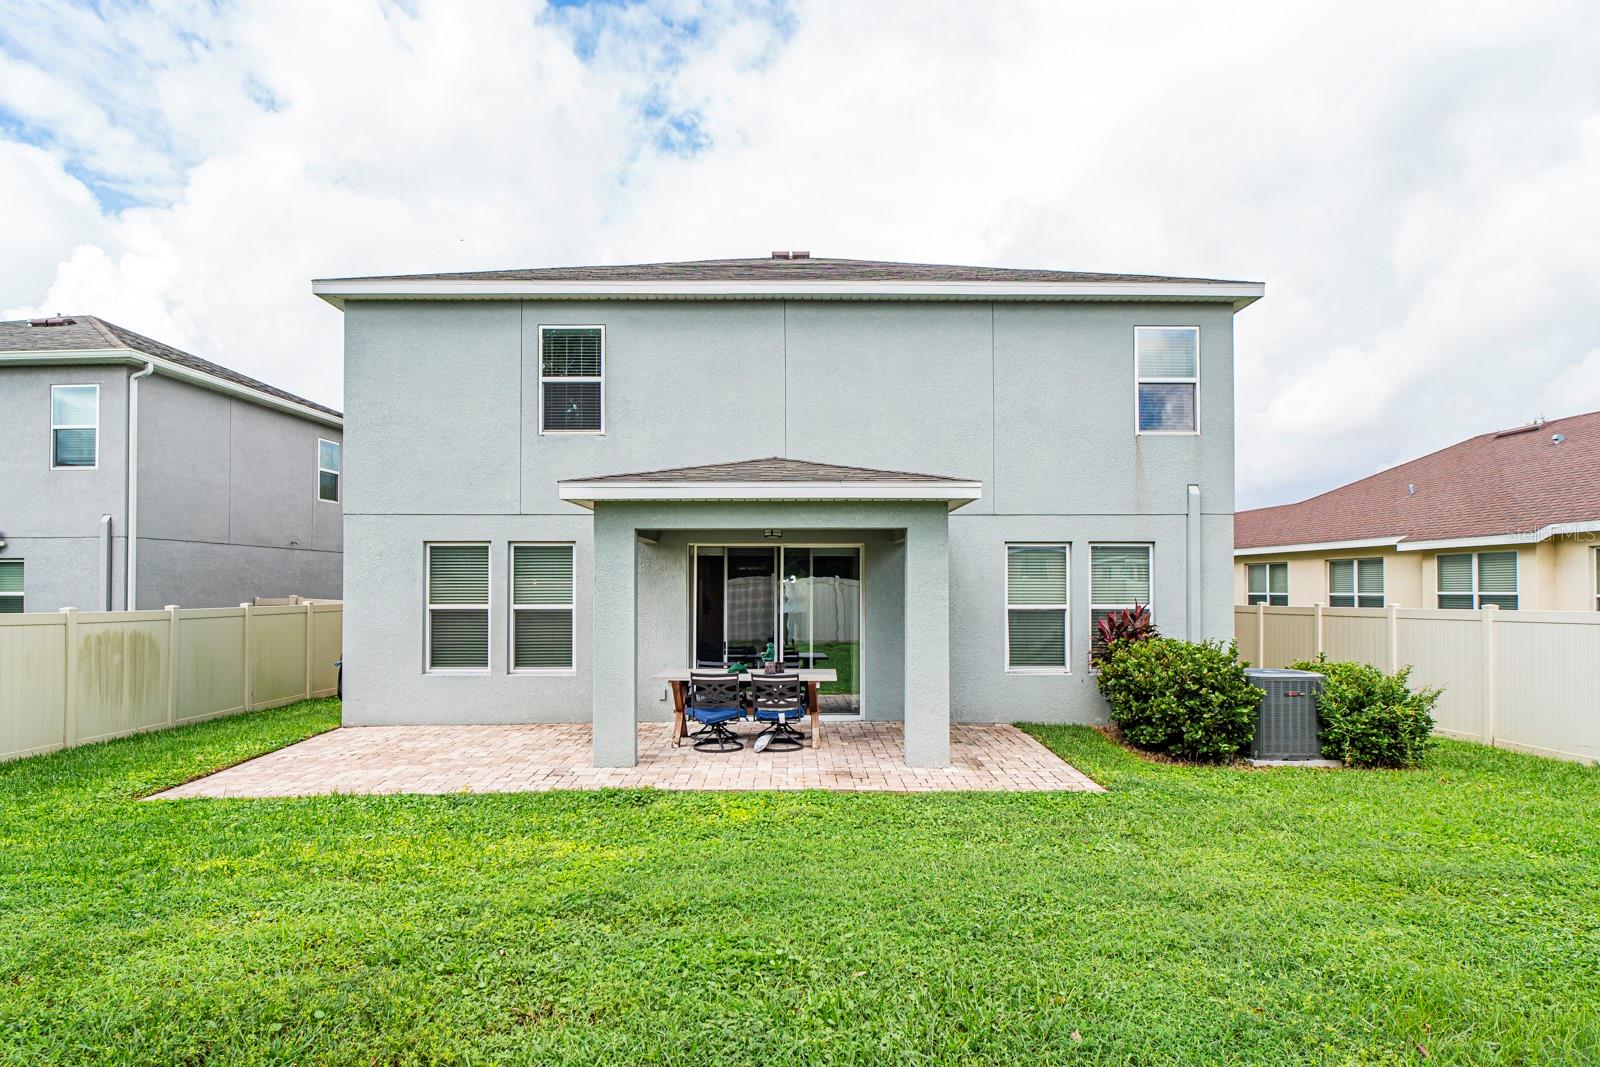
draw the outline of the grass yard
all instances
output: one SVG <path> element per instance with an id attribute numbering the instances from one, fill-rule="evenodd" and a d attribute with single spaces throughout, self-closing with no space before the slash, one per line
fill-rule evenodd
<path id="1" fill-rule="evenodd" d="M 338 705 L 320 701 L 0 766 L 0 1062 L 25 1064 L 792 1063 L 1583 1063 L 1600 1057 L 1600 771 L 1461 744 L 1439 743 L 1423 773 L 1244 771 L 1163 766 L 1132 757 L 1087 728 L 1037 728 L 1039 738 L 1110 788 L 1108 795 L 582 794 L 137 802 L 136 797 L 334 725 Z"/>

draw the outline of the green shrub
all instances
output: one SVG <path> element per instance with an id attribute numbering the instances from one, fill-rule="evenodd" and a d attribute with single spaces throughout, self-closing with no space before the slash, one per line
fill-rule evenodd
<path id="1" fill-rule="evenodd" d="M 1247 681 L 1233 643 L 1196 643 L 1158 637 L 1134 642 L 1115 642 L 1099 666 L 1098 686 L 1110 705 L 1111 717 L 1129 741 L 1142 748 L 1192 760 L 1212 762 L 1227 760 L 1243 751 L 1251 741 L 1261 693 Z"/>
<path id="2" fill-rule="evenodd" d="M 1441 692 L 1437 689 L 1412 690 L 1409 686 L 1409 666 L 1390 676 L 1373 666 L 1350 662 L 1329 662 L 1323 658 L 1292 664 L 1295 669 L 1316 671 L 1327 678 L 1318 702 L 1319 736 L 1324 756 L 1357 767 L 1414 768 L 1423 762 L 1426 742 L 1434 724 L 1431 713 Z"/>

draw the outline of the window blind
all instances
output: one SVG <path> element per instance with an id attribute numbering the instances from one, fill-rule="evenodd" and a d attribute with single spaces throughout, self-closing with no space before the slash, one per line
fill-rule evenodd
<path id="1" fill-rule="evenodd" d="M 430 612 L 430 669 L 487 669 L 488 627 L 488 614 L 486 610 L 464 610 L 438 609 Z"/>
<path id="2" fill-rule="evenodd" d="M 1148 605 L 1150 598 L 1150 546 L 1127 546 L 1097 545 L 1091 547 L 1091 600 L 1095 605 L 1118 606 L 1130 606 L 1135 603 Z"/>
<path id="3" fill-rule="evenodd" d="M 53 442 L 54 464 L 59 467 L 80 466 L 94 466 L 96 461 L 96 447 L 97 431 L 92 428 L 53 429 Z"/>
<path id="4" fill-rule="evenodd" d="M 1331 597 L 1354 597 L 1356 591 L 1355 560 L 1336 560 L 1329 563 L 1329 589 Z M 1336 604 L 1333 606 L 1346 606 Z"/>
<path id="5" fill-rule="evenodd" d="M 1459 555 L 1439 555 L 1436 561 L 1439 593 L 1472 593 L 1472 556 L 1468 554 Z"/>
<path id="6" fill-rule="evenodd" d="M 1493 552 L 1478 554 L 1478 590 L 1483 593 L 1517 593 L 1517 552 Z"/>
<path id="7" fill-rule="evenodd" d="M 571 610 L 516 610 L 515 615 L 513 645 L 513 667 L 518 670 L 567 669 L 573 667 L 573 616 Z"/>
<path id="8" fill-rule="evenodd" d="M 1066 667 L 1066 622 L 1064 610 L 1014 610 L 1009 611 L 1008 628 L 1008 664 L 1010 668 L 1033 669 L 1058 669 Z"/>
<path id="9" fill-rule="evenodd" d="M 573 550 L 571 545 L 516 545 L 513 550 L 513 602 L 518 605 L 551 604 L 571 605 L 573 598 Z"/>
<path id="10" fill-rule="evenodd" d="M 1011 546 L 1008 551 L 1007 587 L 1009 604 L 1018 605 L 1034 604 L 1061 605 L 1068 602 L 1067 556 L 1065 546 Z"/>
<path id="11" fill-rule="evenodd" d="M 1193 378 L 1197 376 L 1198 349 L 1198 331 L 1190 327 L 1139 327 L 1136 333 L 1136 354 L 1139 378 Z"/>
<path id="12" fill-rule="evenodd" d="M 1384 562 L 1381 558 L 1356 560 L 1358 577 L 1357 592 L 1364 597 L 1375 595 L 1380 596 L 1384 593 Z"/>
<path id="13" fill-rule="evenodd" d="M 428 599 L 430 604 L 488 604 L 488 546 L 484 544 L 465 545 L 432 545 L 429 551 L 429 580 Z"/>
<path id="14" fill-rule="evenodd" d="M 542 427 L 546 432 L 577 431 L 598 431 L 601 427 L 601 383 L 597 381 L 571 381 L 547 380 L 543 384 Z"/>
<path id="15" fill-rule="evenodd" d="M 547 377 L 598 377 L 602 375 L 602 349 L 601 330 L 593 328 L 547 328 L 541 332 L 542 345 L 541 358 L 543 375 Z"/>

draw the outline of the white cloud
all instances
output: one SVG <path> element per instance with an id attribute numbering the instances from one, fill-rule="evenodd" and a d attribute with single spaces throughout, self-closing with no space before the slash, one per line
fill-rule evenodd
<path id="1" fill-rule="evenodd" d="M 0 77 L 0 104 L 58 161 L 148 205 L 82 218 L 83 187 L 32 149 L 0 143 L 0 188 L 55 204 L 61 230 L 26 234 L 17 267 L 0 268 L 0 306 L 96 311 L 307 395 L 337 402 L 338 315 L 308 295 L 310 276 L 762 253 L 790 245 L 828 254 L 1263 278 L 1269 297 L 1237 318 L 1240 504 L 1289 500 L 1484 429 L 1594 406 L 1600 313 L 1591 278 L 1600 259 L 1600 35 L 1583 0 L 1501 6 L 1349 4 L 1233 6 L 814 2 L 769 10 L 710 0 L 558 11 L 432 0 L 406 5 L 293 1 L 216 12 L 208 4 L 167 3 L 105 23 L 80 11 L 70 16 L 84 49 L 50 51 L 46 6 L 0 34 L 0 69 L 34 79 L 24 100 Z"/>

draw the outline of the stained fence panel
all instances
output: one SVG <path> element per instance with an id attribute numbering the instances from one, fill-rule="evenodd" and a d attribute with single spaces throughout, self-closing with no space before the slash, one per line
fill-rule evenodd
<path id="1" fill-rule="evenodd" d="M 279 606 L 125 612 L 59 612 L 0 616 L 0 759 L 9 759 L 334 693 L 342 638 L 342 603 L 302 601 Z"/>

